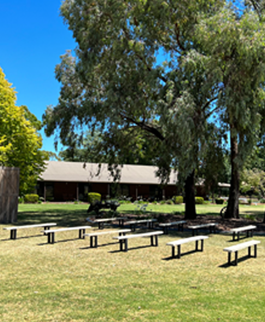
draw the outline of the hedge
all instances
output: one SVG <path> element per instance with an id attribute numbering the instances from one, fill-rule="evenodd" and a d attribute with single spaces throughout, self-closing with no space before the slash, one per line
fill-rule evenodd
<path id="1" fill-rule="evenodd" d="M 195 197 L 195 204 L 204 204 L 204 198 L 202 197 Z"/>
<path id="2" fill-rule="evenodd" d="M 27 203 L 38 203 L 39 199 L 39 196 L 36 194 L 26 194 L 24 197 L 24 202 Z"/>
<path id="3" fill-rule="evenodd" d="M 216 198 L 215 200 L 216 204 L 223 204 L 224 203 L 224 199 L 220 198 Z"/>
<path id="4" fill-rule="evenodd" d="M 92 192 L 90 193 L 88 193 L 88 202 L 91 204 L 93 204 L 97 202 L 97 201 L 101 201 L 101 194 Z"/>
<path id="5" fill-rule="evenodd" d="M 173 196 L 172 199 L 175 204 L 182 204 L 183 202 L 183 197 L 181 196 Z"/>

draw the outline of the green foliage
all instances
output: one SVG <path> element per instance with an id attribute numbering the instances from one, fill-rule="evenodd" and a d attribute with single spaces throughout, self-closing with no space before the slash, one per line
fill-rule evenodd
<path id="1" fill-rule="evenodd" d="M 24 197 L 24 202 L 27 203 L 38 203 L 39 199 L 39 196 L 36 194 L 26 194 Z"/>
<path id="2" fill-rule="evenodd" d="M 224 204 L 224 199 L 220 198 L 215 198 L 215 203 L 218 204 Z"/>
<path id="3" fill-rule="evenodd" d="M 172 199 L 175 204 L 182 204 L 183 202 L 183 197 L 181 196 L 173 196 Z"/>
<path id="4" fill-rule="evenodd" d="M 204 204 L 204 198 L 202 197 L 195 197 L 195 203 L 198 204 Z"/>
<path id="5" fill-rule="evenodd" d="M 97 202 L 97 201 L 101 201 L 101 194 L 92 192 L 88 193 L 88 202 L 91 204 L 93 204 Z"/>
<path id="6" fill-rule="evenodd" d="M 0 165 L 8 167 L 18 167 L 20 170 L 20 196 L 32 190 L 36 184 L 37 179 L 39 175 L 43 170 L 45 166 L 44 161 L 48 159 L 47 153 L 40 150 L 42 146 L 42 139 L 40 135 L 37 131 L 41 129 L 41 122 L 24 106 L 19 107 L 15 105 L 16 97 L 14 90 L 5 78 L 5 75 L 0 67 Z"/>

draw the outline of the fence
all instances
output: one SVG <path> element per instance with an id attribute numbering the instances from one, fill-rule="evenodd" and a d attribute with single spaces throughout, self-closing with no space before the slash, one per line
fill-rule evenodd
<path id="1" fill-rule="evenodd" d="M 12 223 L 17 221 L 18 204 L 19 188 L 19 168 L 14 168 L 0 167 L 0 223 Z"/>

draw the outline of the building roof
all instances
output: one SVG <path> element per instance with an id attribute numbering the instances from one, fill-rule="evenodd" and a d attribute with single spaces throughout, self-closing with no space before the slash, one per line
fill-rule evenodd
<path id="1" fill-rule="evenodd" d="M 114 181 L 108 168 L 108 164 L 101 164 L 101 170 L 99 170 L 98 164 L 94 163 L 75 162 L 53 161 L 47 161 L 47 166 L 45 171 L 40 176 L 41 180 L 53 182 L 57 181 L 64 182 L 80 182 L 103 183 L 110 183 Z M 160 184 L 160 180 L 155 174 L 159 167 L 154 166 L 138 165 L 126 165 L 128 164 L 119 167 L 121 171 L 121 175 L 119 183 L 128 184 Z M 177 172 L 172 172 L 168 184 L 175 185 L 177 181 Z"/>

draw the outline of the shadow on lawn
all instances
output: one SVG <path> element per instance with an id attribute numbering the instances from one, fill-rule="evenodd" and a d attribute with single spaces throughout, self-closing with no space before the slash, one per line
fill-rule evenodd
<path id="1" fill-rule="evenodd" d="M 87 214 L 86 210 L 79 210 L 81 209 L 71 210 L 58 209 L 50 210 L 41 212 L 37 211 L 27 211 L 18 213 L 18 220 L 14 225 L 37 224 L 48 222 L 56 222 L 58 226 L 67 227 L 82 225 L 89 225 L 86 220 Z"/>

